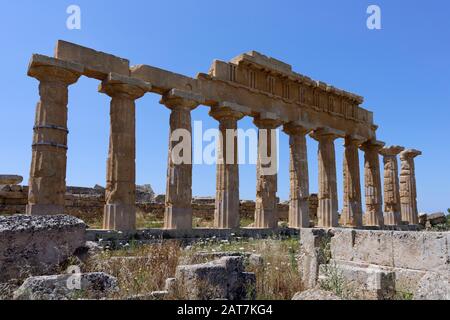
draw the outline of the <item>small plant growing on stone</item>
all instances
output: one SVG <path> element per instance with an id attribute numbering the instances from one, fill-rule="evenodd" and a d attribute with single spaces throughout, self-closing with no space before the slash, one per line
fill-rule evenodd
<path id="1" fill-rule="evenodd" d="M 322 265 L 324 271 L 324 275 L 323 279 L 320 279 L 319 282 L 320 287 L 324 290 L 332 292 L 342 299 L 350 299 L 353 295 L 348 284 L 347 284 L 343 275 L 341 271 L 337 267 L 335 263 L 330 264 Z"/>

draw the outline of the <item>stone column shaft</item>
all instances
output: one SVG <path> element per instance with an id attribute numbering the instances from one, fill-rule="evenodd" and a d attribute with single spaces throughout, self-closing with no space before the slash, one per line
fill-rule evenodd
<path id="1" fill-rule="evenodd" d="M 309 205 L 309 182 L 308 165 L 307 152 L 306 135 L 310 130 L 304 127 L 292 124 L 284 125 L 284 131 L 289 135 L 290 153 L 290 196 L 289 219 L 289 226 L 292 228 L 310 228 Z"/>
<path id="2" fill-rule="evenodd" d="M 379 152 L 383 156 L 384 170 L 384 219 L 385 225 L 400 225 L 401 221 L 401 209 L 400 202 L 399 181 L 399 177 L 397 155 L 405 149 L 402 147 L 394 146 L 384 148 Z"/>
<path id="3" fill-rule="evenodd" d="M 192 134 L 191 111 L 197 107 L 201 98 L 191 93 L 174 89 L 162 98 L 161 103 L 171 110 L 170 119 L 169 149 L 166 191 L 165 225 L 165 229 L 188 230 L 192 230 Z"/>
<path id="4" fill-rule="evenodd" d="M 64 214 L 66 184 L 67 140 L 68 131 L 67 122 L 68 86 L 76 82 L 84 70 L 80 65 L 66 62 L 56 59 L 34 54 L 29 67 L 28 75 L 40 80 L 39 89 L 40 100 L 37 105 L 36 111 L 32 150 L 32 159 L 30 171 L 28 203 L 26 213 L 32 215 L 49 215 Z"/>
<path id="5" fill-rule="evenodd" d="M 276 133 L 276 129 L 281 124 L 278 120 L 268 119 L 256 119 L 254 122 L 259 129 L 258 136 L 258 148 L 257 171 L 257 189 L 255 209 L 255 228 L 274 229 L 278 227 L 278 215 L 277 206 L 278 202 L 277 195 L 277 145 L 273 143 L 272 138 Z M 268 162 L 268 159 L 272 159 L 276 162 Z"/>
<path id="6" fill-rule="evenodd" d="M 344 226 L 355 227 L 362 227 L 362 215 L 361 192 L 360 173 L 358 148 L 361 143 L 361 139 L 356 139 L 352 137 L 346 137 L 345 142 L 345 149 L 343 165 L 344 191 L 344 204 L 342 216 L 342 223 Z"/>
<path id="7" fill-rule="evenodd" d="M 104 210 L 104 218 L 103 227 L 108 230 L 131 231 L 136 229 L 135 188 L 136 190 L 135 163 L 136 152 L 135 147 L 136 143 L 135 138 L 135 100 L 143 96 L 150 86 L 143 82 L 132 79 L 128 77 L 111 74 L 101 85 L 99 91 L 105 93 L 111 97 L 110 108 L 110 132 L 109 149 L 107 163 L 106 188 L 105 198 L 106 202 Z"/>
<path id="8" fill-rule="evenodd" d="M 417 197 L 417 193 L 415 173 L 415 167 L 414 158 L 422 154 L 422 152 L 417 150 L 412 149 L 408 149 L 400 153 L 401 166 L 400 179 L 400 193 L 401 211 L 401 215 L 402 221 L 408 222 L 409 224 L 416 225 L 419 223 L 418 218 Z"/>
<path id="9" fill-rule="evenodd" d="M 219 121 L 219 130 L 221 135 L 217 147 L 217 163 L 216 186 L 216 196 L 214 222 L 215 228 L 224 229 L 235 229 L 240 227 L 240 218 L 239 211 L 240 207 L 239 190 L 239 175 L 238 152 L 237 123 L 245 114 L 227 108 L 222 108 L 213 108 L 209 114 Z"/>
<path id="10" fill-rule="evenodd" d="M 318 197 L 319 201 L 318 212 L 318 227 L 328 228 L 329 227 L 337 227 L 339 222 L 338 219 L 338 204 L 337 191 L 336 170 L 335 149 L 334 140 L 339 136 L 326 130 L 317 130 L 311 136 L 319 142 L 318 154 L 319 172 L 319 193 Z"/>
<path id="11" fill-rule="evenodd" d="M 382 208 L 382 194 L 380 170 L 379 152 L 384 145 L 384 143 L 376 141 L 368 141 L 361 148 L 365 153 L 365 188 L 366 210 L 366 225 L 382 227 L 384 226 L 384 220 Z"/>

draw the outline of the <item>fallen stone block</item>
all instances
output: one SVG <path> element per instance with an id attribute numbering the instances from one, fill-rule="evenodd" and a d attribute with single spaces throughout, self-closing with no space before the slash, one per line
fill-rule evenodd
<path id="1" fill-rule="evenodd" d="M 15 215 L 13 216 L 0 216 L 0 282 L 4 282 L 12 279 L 24 279 L 32 275 L 44 275 L 54 273 L 59 265 L 72 255 L 78 247 L 84 245 L 85 241 L 85 232 L 86 226 L 84 222 L 74 217 L 62 215 L 48 216 L 37 216 Z"/>
<path id="2" fill-rule="evenodd" d="M 202 252 L 202 251 L 194 254 L 190 262 L 193 263 L 203 262 L 206 260 L 214 260 L 219 259 L 223 257 L 244 257 L 244 263 L 252 266 L 259 267 L 263 265 L 264 261 L 261 255 L 247 252 Z"/>
<path id="3" fill-rule="evenodd" d="M 255 297 L 256 278 L 254 273 L 248 273 L 244 271 L 243 257 L 224 257 L 220 259 L 209 263 L 193 265 L 183 265 L 177 267 L 176 276 L 178 289 L 184 293 L 189 300 L 214 300 L 218 299 L 235 300 L 253 300 Z"/>
<path id="4" fill-rule="evenodd" d="M 0 185 L 17 185 L 19 184 L 23 181 L 23 177 L 22 176 L 14 175 L 0 175 Z"/>
<path id="5" fill-rule="evenodd" d="M 438 212 L 440 213 L 435 213 L 427 215 L 427 221 L 433 226 L 440 224 L 444 224 L 447 222 L 447 218 L 445 214 L 442 212 Z"/>
<path id="6" fill-rule="evenodd" d="M 21 287 L 14 292 L 14 300 L 63 300 L 86 299 L 99 299 L 106 298 L 118 290 L 117 279 L 105 273 L 97 272 L 98 273 L 68 274 L 47 276 L 31 277 L 25 280 Z"/>

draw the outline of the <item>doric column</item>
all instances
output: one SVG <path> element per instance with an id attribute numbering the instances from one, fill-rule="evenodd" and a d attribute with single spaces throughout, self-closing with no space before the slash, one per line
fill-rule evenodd
<path id="1" fill-rule="evenodd" d="M 220 137 L 217 147 L 217 163 L 216 186 L 216 194 L 215 207 L 214 224 L 215 228 L 224 229 L 235 229 L 240 227 L 240 218 L 239 211 L 240 207 L 239 190 L 239 175 L 238 152 L 237 129 L 237 124 L 238 120 L 242 119 L 244 115 L 242 112 L 236 111 L 228 107 L 214 107 L 209 114 L 219 122 Z"/>
<path id="2" fill-rule="evenodd" d="M 400 179 L 400 193 L 401 211 L 401 215 L 402 221 L 405 221 L 413 225 L 418 225 L 418 219 L 417 194 L 415 172 L 415 167 L 414 158 L 422 154 L 422 152 L 414 149 L 409 149 L 400 153 L 401 166 Z"/>
<path id="3" fill-rule="evenodd" d="M 107 169 L 106 186 L 103 228 L 108 230 L 129 231 L 135 230 L 136 226 L 135 191 L 136 187 L 135 180 L 135 100 L 141 97 L 152 88 L 149 84 L 143 81 L 116 74 L 111 74 L 100 85 L 99 91 L 106 94 L 111 97 L 110 108 L 110 130 L 109 149 L 107 163 Z"/>
<path id="4" fill-rule="evenodd" d="M 362 139 L 350 136 L 346 136 L 344 145 L 345 149 L 343 164 L 344 194 L 344 203 L 342 217 L 342 223 L 344 226 L 355 227 L 362 227 L 362 214 L 361 193 L 360 172 L 358 148 L 363 141 Z"/>
<path id="5" fill-rule="evenodd" d="M 36 110 L 32 150 L 32 159 L 30 171 L 28 203 L 26 213 L 32 215 L 55 215 L 64 213 L 66 184 L 67 138 L 68 133 L 67 122 L 68 86 L 76 82 L 84 70 L 81 65 L 39 55 L 33 55 L 28 71 L 28 75 L 40 80 L 39 89 L 40 100 L 37 105 Z"/>
<path id="6" fill-rule="evenodd" d="M 192 229 L 192 136 L 191 111 L 201 104 L 201 97 L 190 92 L 173 89 L 161 99 L 161 103 L 171 110 L 170 119 L 169 149 L 166 191 L 165 228 L 167 229 L 188 230 Z"/>
<path id="7" fill-rule="evenodd" d="M 276 136 L 276 130 L 282 123 L 275 119 L 269 119 L 259 118 L 254 120 L 254 124 L 258 127 L 258 147 L 257 170 L 257 188 L 255 210 L 255 228 L 274 229 L 278 227 L 277 194 L 277 174 L 278 166 Z"/>
<path id="8" fill-rule="evenodd" d="M 389 147 L 385 147 L 379 151 L 383 157 L 384 167 L 384 221 L 385 225 L 400 225 L 401 221 L 401 209 L 400 202 L 399 181 L 399 177 L 397 155 L 405 149 L 399 146 L 391 146 Z"/>
<path id="9" fill-rule="evenodd" d="M 319 174 L 319 193 L 318 197 L 319 201 L 318 210 L 318 227 L 337 227 L 339 222 L 338 219 L 338 206 L 337 189 L 336 172 L 335 149 L 334 140 L 342 135 L 328 129 L 321 129 L 313 132 L 310 136 L 319 142 L 318 152 Z"/>
<path id="10" fill-rule="evenodd" d="M 311 131 L 311 129 L 294 123 L 290 123 L 284 126 L 284 132 L 289 135 L 290 153 L 290 196 L 289 219 L 289 226 L 292 228 L 310 228 L 309 205 L 309 183 L 308 164 L 307 153 L 306 134 Z"/>
<path id="11" fill-rule="evenodd" d="M 368 141 L 361 146 L 361 148 L 365 153 L 364 161 L 365 163 L 365 170 L 364 172 L 365 178 L 366 219 L 365 224 L 369 226 L 373 226 L 384 227 L 384 220 L 382 208 L 382 193 L 380 171 L 379 152 L 383 147 L 385 143 L 378 141 Z"/>

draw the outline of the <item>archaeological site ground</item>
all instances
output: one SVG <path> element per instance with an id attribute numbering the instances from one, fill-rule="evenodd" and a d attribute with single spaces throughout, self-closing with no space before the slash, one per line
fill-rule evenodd
<path id="1" fill-rule="evenodd" d="M 447 212 L 420 212 L 421 186 L 417 163 L 428 156 L 426 150 L 393 135 L 381 141 L 382 122 L 375 122 L 377 110 L 361 107 L 365 99 L 361 96 L 297 72 L 289 63 L 256 51 L 238 51 L 233 59 L 208 61 L 210 68 L 192 76 L 145 64 L 131 64 L 128 59 L 100 51 L 101 47 L 80 45 L 73 41 L 57 40 L 53 55 L 30 52 L 27 72 L 22 75 L 33 81 L 20 89 L 38 97 L 33 126 L 28 128 L 31 138 L 29 177 L 16 172 L 1 172 L 0 179 L 0 300 L 195 301 L 242 301 L 251 306 L 245 314 L 266 315 L 275 312 L 267 301 L 284 300 L 300 305 L 302 300 L 389 300 L 450 300 L 450 220 Z M 103 163 L 106 180 L 94 186 L 68 184 L 71 139 L 69 109 L 78 92 L 73 89 L 84 79 L 109 101 L 109 141 L 107 158 Z M 137 183 L 136 101 L 150 95 L 158 98 L 160 108 L 169 112 L 167 149 L 163 150 L 167 162 L 164 193 L 156 194 L 152 180 L 143 186 Z M 204 108 L 217 127 L 215 162 L 215 196 L 193 194 L 194 179 L 210 183 L 207 178 L 194 174 L 195 157 L 193 111 Z M 256 197 L 252 201 L 242 198 L 241 153 L 255 154 Z M 280 182 L 280 154 L 289 157 L 289 183 Z M 211 309 L 191 309 L 187 303 L 177 314 L 208 316 Z M 240 123 L 249 118 L 254 126 L 253 147 L 251 131 L 241 130 Z M 250 151 L 242 152 L 240 147 L 243 134 L 249 140 Z M 289 190 L 289 199 L 280 199 L 280 187 Z M 280 134 L 288 139 L 287 149 L 279 141 Z M 224 306 L 228 314 L 244 313 Z M 318 148 L 312 151 L 310 141 Z M 152 139 L 162 139 L 155 133 Z"/>

